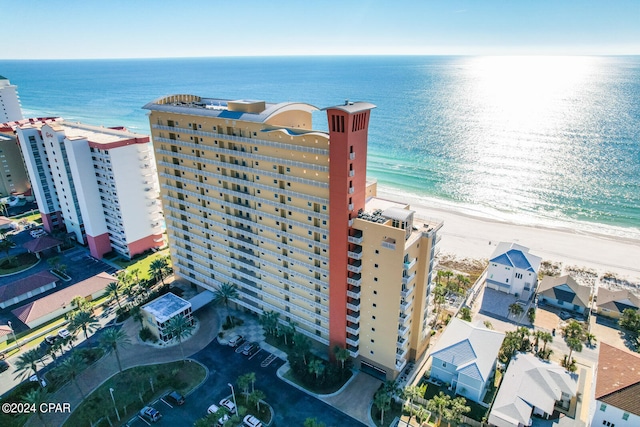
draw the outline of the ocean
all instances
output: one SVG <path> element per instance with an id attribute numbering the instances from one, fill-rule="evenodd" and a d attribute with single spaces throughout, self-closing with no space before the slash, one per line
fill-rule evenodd
<path id="1" fill-rule="evenodd" d="M 25 116 L 60 116 L 68 120 L 108 126 L 125 126 L 133 131 L 150 134 L 143 104 L 165 95 L 181 93 L 232 99 L 262 99 L 270 102 L 297 101 L 323 107 L 341 104 L 346 100 L 371 102 L 377 106 L 370 120 L 368 176 L 377 179 L 380 186 L 421 199 L 428 205 L 513 223 L 563 228 L 640 239 L 640 57 L 424 57 L 272 57 L 178 59 L 14 61 L 0 60 L 0 73 L 17 85 Z M 322 110 L 314 115 L 314 128 L 324 130 L 328 127 Z"/>

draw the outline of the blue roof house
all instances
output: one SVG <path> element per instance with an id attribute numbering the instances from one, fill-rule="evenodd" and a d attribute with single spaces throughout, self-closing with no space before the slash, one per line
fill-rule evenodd
<path id="1" fill-rule="evenodd" d="M 457 394 L 476 402 L 482 401 L 496 365 L 497 357 L 505 335 L 504 333 L 477 326 L 458 318 L 453 318 L 439 339 L 431 354 L 432 362 L 430 377 L 451 385 Z"/>
<path id="2" fill-rule="evenodd" d="M 514 295 L 521 300 L 528 300 L 534 292 L 537 284 L 541 258 L 529 253 L 529 249 L 523 246 L 514 243 L 502 242 L 497 247 L 489 261 L 486 282 L 486 287 Z"/>

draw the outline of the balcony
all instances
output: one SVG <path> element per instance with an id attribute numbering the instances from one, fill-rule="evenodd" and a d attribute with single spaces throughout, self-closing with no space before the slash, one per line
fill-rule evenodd
<path id="1" fill-rule="evenodd" d="M 353 177 L 355 175 L 355 171 L 354 170 L 350 170 L 348 174 L 349 177 Z"/>
<path id="2" fill-rule="evenodd" d="M 359 289 L 357 291 L 349 290 L 347 290 L 347 296 L 354 299 L 358 299 L 360 298 L 360 294 Z M 354 287 L 353 289 L 355 289 Z"/>
<path id="3" fill-rule="evenodd" d="M 352 358 L 356 358 L 359 356 L 359 352 L 358 348 L 350 348 L 348 345 L 347 350 L 348 350 L 350 355 Z"/>
<path id="4" fill-rule="evenodd" d="M 359 324 L 349 324 L 351 325 L 347 325 L 346 329 L 347 333 L 354 335 L 359 335 Z"/>
<path id="5" fill-rule="evenodd" d="M 408 340 L 404 338 L 401 338 L 397 340 L 397 349 L 403 352 L 407 350 L 408 346 L 407 347 Z"/>
<path id="6" fill-rule="evenodd" d="M 405 359 L 399 359 L 401 360 L 396 359 L 395 368 L 396 371 L 402 371 L 402 369 L 406 366 L 407 362 L 407 360 Z"/>
<path id="7" fill-rule="evenodd" d="M 416 274 L 415 273 L 409 276 L 406 276 L 402 278 L 402 283 L 403 285 L 407 285 L 415 278 Z"/>
<path id="8" fill-rule="evenodd" d="M 381 244 L 382 247 L 385 248 L 393 250 L 395 250 L 396 246 L 395 243 L 392 243 L 387 241 L 383 241 Z"/>
<path id="9" fill-rule="evenodd" d="M 348 314 L 346 317 L 348 321 L 355 324 L 359 324 L 360 318 L 360 313 L 358 312 L 355 312 Z"/>
<path id="10" fill-rule="evenodd" d="M 348 257 L 353 259 L 360 260 L 362 259 L 362 247 L 355 249 L 352 251 L 348 251 L 347 253 Z"/>
<path id="11" fill-rule="evenodd" d="M 396 360 L 399 361 L 405 360 L 406 362 L 406 359 L 405 359 L 408 352 L 408 347 L 404 349 L 397 349 L 396 352 Z"/>
<path id="12" fill-rule="evenodd" d="M 355 153 L 350 153 L 349 155 L 349 159 L 352 160 L 356 159 L 355 158 Z"/>
<path id="13" fill-rule="evenodd" d="M 362 263 L 361 261 L 357 261 L 347 265 L 347 270 L 354 273 L 361 273 L 362 269 Z"/>
<path id="14" fill-rule="evenodd" d="M 401 327 L 403 326 L 407 326 L 409 323 L 410 317 L 404 314 L 401 314 L 399 317 L 399 323 Z"/>
<path id="15" fill-rule="evenodd" d="M 349 194 L 353 194 L 355 191 L 354 187 L 349 187 L 348 192 Z"/>
<path id="16" fill-rule="evenodd" d="M 348 236 L 348 242 L 355 244 L 361 245 L 363 241 L 363 237 L 361 232 L 359 236 Z"/>
<path id="17" fill-rule="evenodd" d="M 405 270 L 409 270 L 416 264 L 417 260 L 417 258 L 414 258 L 413 260 L 404 263 L 404 268 Z"/>
<path id="18" fill-rule="evenodd" d="M 406 312 L 412 304 L 413 301 L 411 300 L 408 301 L 402 300 L 400 306 L 401 311 Z"/>
<path id="19" fill-rule="evenodd" d="M 354 286 L 361 286 L 362 281 L 360 273 L 353 276 L 348 278 L 347 279 L 347 283 Z"/>
<path id="20" fill-rule="evenodd" d="M 351 337 L 353 338 L 347 337 L 346 341 L 347 343 L 348 344 L 354 347 L 358 347 L 359 345 L 359 338 L 357 337 Z"/>
<path id="21" fill-rule="evenodd" d="M 412 293 L 415 288 L 416 287 L 413 287 L 409 288 L 403 288 L 401 292 L 402 297 L 405 299 Z"/>
<path id="22" fill-rule="evenodd" d="M 348 301 L 346 305 L 348 309 L 355 312 L 359 312 L 360 308 L 360 300 L 358 299 Z"/>
<path id="23" fill-rule="evenodd" d="M 353 226 L 354 220 L 352 219 L 351 218 L 348 222 L 348 226 L 351 227 Z"/>
<path id="24" fill-rule="evenodd" d="M 348 209 L 349 211 L 353 211 L 354 209 L 354 204 L 352 203 L 348 205 Z"/>
<path id="25" fill-rule="evenodd" d="M 407 327 L 401 326 L 398 331 L 399 331 L 399 335 L 404 338 L 406 337 L 406 336 L 409 332 L 409 328 Z"/>

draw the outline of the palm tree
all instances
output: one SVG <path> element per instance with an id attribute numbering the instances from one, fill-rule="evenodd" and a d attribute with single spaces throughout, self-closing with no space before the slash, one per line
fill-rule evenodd
<path id="1" fill-rule="evenodd" d="M 413 401 L 417 398 L 422 397 L 422 394 L 417 386 L 408 386 L 404 388 L 403 393 L 405 398 L 409 399 L 409 409 L 410 415 L 409 424 L 411 424 L 411 419 L 414 414 L 414 408 Z"/>
<path id="2" fill-rule="evenodd" d="M 0 241 L 0 250 L 5 251 L 7 262 L 8 260 L 10 265 L 11 263 L 12 265 L 13 261 L 9 256 L 10 251 L 14 246 L 14 244 L 11 239 L 11 236 L 7 235 L 3 235 L 1 240 Z"/>
<path id="3" fill-rule="evenodd" d="M 384 389 L 380 389 L 374 394 L 374 398 L 373 403 L 378 409 L 381 413 L 380 423 L 384 425 L 384 412 L 389 409 L 390 409 L 391 405 L 391 396 L 386 393 Z"/>
<path id="4" fill-rule="evenodd" d="M 419 406 L 416 410 L 415 416 L 420 425 L 422 425 L 426 421 L 430 414 L 425 407 L 421 406 Z"/>
<path id="5" fill-rule="evenodd" d="M 310 361 L 308 365 L 308 369 L 310 373 L 315 374 L 316 378 L 317 381 L 319 377 L 319 376 L 323 374 L 325 370 L 325 366 L 324 365 L 320 359 L 314 359 Z"/>
<path id="6" fill-rule="evenodd" d="M 303 359 L 303 363 L 306 365 L 307 364 L 306 359 L 307 354 L 311 347 L 310 341 L 306 336 L 301 333 L 296 333 L 293 338 L 294 348 L 295 353 L 301 355 Z"/>
<path id="7" fill-rule="evenodd" d="M 395 380 L 386 380 L 383 385 L 383 389 L 386 393 L 392 397 L 396 396 L 401 392 L 401 388 L 400 388 Z"/>
<path id="8" fill-rule="evenodd" d="M 264 399 L 266 395 L 263 391 L 259 390 L 255 390 L 250 394 L 248 399 L 250 403 L 255 404 L 259 413 L 260 409 L 260 401 Z"/>
<path id="9" fill-rule="evenodd" d="M 280 313 L 273 311 L 266 311 L 259 317 L 259 323 L 265 328 L 265 332 L 271 335 L 275 335 L 278 323 L 278 319 L 280 315 Z"/>
<path id="10" fill-rule="evenodd" d="M 131 271 L 131 276 L 135 277 L 135 282 L 138 283 L 140 282 L 139 276 L 140 270 L 139 268 L 133 268 Z"/>
<path id="11" fill-rule="evenodd" d="M 433 413 L 437 414 L 437 419 L 436 426 L 439 426 L 441 422 L 444 415 L 445 415 L 450 404 L 451 397 L 445 394 L 441 391 L 438 395 L 433 396 L 433 398 L 427 401 L 427 409 Z"/>
<path id="12" fill-rule="evenodd" d="M 86 299 L 85 297 L 79 295 L 74 297 L 71 301 L 71 305 L 73 306 L 75 311 L 83 310 L 87 310 L 91 309 L 91 305 L 90 304 Z"/>
<path id="13" fill-rule="evenodd" d="M 164 278 L 165 273 L 169 267 L 167 259 L 165 257 L 157 258 L 150 263 L 149 272 L 151 276 L 155 278 L 157 284 L 159 278 L 162 282 L 163 286 L 165 285 Z"/>
<path id="14" fill-rule="evenodd" d="M 89 311 L 82 310 L 76 313 L 73 317 L 71 321 L 69 326 L 72 331 L 76 331 L 80 329 L 84 332 L 85 339 L 89 340 L 88 333 L 93 332 L 99 328 L 99 323 L 93 314 Z"/>
<path id="15" fill-rule="evenodd" d="M 35 408 L 39 408 L 41 404 L 47 400 L 48 394 L 44 389 L 38 388 L 39 389 L 34 389 L 30 391 L 25 395 L 23 396 L 22 401 L 26 403 Z M 42 414 L 40 410 L 36 410 L 36 413 L 43 426 L 45 425 L 44 421 L 42 417 Z"/>
<path id="16" fill-rule="evenodd" d="M 566 339 L 566 343 L 570 351 L 568 357 L 567 365 L 571 365 L 572 355 L 573 351 L 580 352 L 582 351 L 582 341 L 578 338 L 574 337 L 570 337 Z"/>
<path id="17" fill-rule="evenodd" d="M 341 367 L 344 372 L 345 367 L 345 363 L 348 359 L 350 355 L 348 350 L 337 345 L 334 348 L 334 352 L 336 359 L 337 360 L 341 363 Z"/>
<path id="18" fill-rule="evenodd" d="M 221 284 L 214 294 L 214 304 L 224 304 L 226 308 L 227 312 L 227 317 L 231 323 L 232 327 L 235 326 L 229 310 L 229 302 L 234 299 L 238 298 L 239 294 L 236 284 L 225 283 Z"/>
<path id="19" fill-rule="evenodd" d="M 143 324 L 144 316 L 140 307 L 141 306 L 133 306 L 130 311 L 131 316 L 135 321 L 139 322 L 142 328 Z"/>
<path id="20" fill-rule="evenodd" d="M 542 332 L 544 333 L 540 334 L 540 340 L 542 340 L 544 344 L 543 345 L 543 352 L 546 352 L 546 347 L 547 343 L 552 342 L 553 342 L 553 338 L 552 334 L 547 332 Z"/>
<path id="21" fill-rule="evenodd" d="M 166 332 L 179 342 L 183 360 L 186 360 L 182 343 L 182 339 L 189 337 L 193 333 L 194 327 L 193 323 L 183 315 L 177 315 L 170 319 L 167 323 Z"/>
<path id="22" fill-rule="evenodd" d="M 116 300 L 119 309 L 122 310 L 122 308 L 119 300 L 120 294 L 122 290 L 122 286 L 120 282 L 115 282 L 115 281 L 109 283 L 106 288 L 107 294 L 109 296 Z"/>
<path id="23" fill-rule="evenodd" d="M 72 380 L 75 385 L 80 393 L 83 399 L 86 397 L 84 393 L 80 387 L 77 381 L 77 376 L 83 371 L 86 366 L 85 360 L 77 351 L 73 351 L 63 362 L 60 367 L 62 376 L 68 380 Z"/>
<path id="24" fill-rule="evenodd" d="M 122 368 L 120 359 L 119 354 L 119 348 L 123 348 L 127 346 L 130 342 L 129 338 L 123 330 L 119 328 L 109 328 L 104 331 L 99 339 L 100 345 L 104 348 L 107 353 L 114 352 L 118 363 L 119 371 L 122 372 Z"/>
<path id="25" fill-rule="evenodd" d="M 598 342 L 597 341 L 597 337 L 593 334 L 588 332 L 585 334 L 585 338 L 587 342 L 588 346 L 592 347 L 592 343 Z"/>
<path id="26" fill-rule="evenodd" d="M 509 305 L 508 310 L 509 314 L 512 314 L 515 318 L 522 314 L 524 310 L 522 306 L 521 305 L 517 303 L 512 303 L 514 304 Z"/>
<path id="27" fill-rule="evenodd" d="M 30 373 L 28 372 L 32 370 L 38 380 L 38 383 L 40 383 L 40 378 L 37 369 L 37 363 L 42 361 L 42 355 L 37 348 L 36 349 L 32 349 L 20 355 L 18 359 L 16 360 L 14 373 L 17 374 L 16 378 L 20 377 L 24 378 Z"/>
<path id="28" fill-rule="evenodd" d="M 470 407 L 466 405 L 466 399 L 462 397 L 457 397 L 452 399 L 446 412 L 447 417 L 446 417 L 449 424 L 452 421 L 459 425 L 462 419 L 462 415 L 471 411 Z"/>
<path id="29" fill-rule="evenodd" d="M 242 375 L 237 379 L 237 386 L 242 390 L 242 394 L 246 395 L 245 396 L 245 400 L 248 401 L 249 394 L 249 386 L 251 382 L 252 382 L 250 377 L 249 376 L 250 372 L 246 374 Z M 254 377 L 255 379 L 255 375 L 253 372 Z"/>

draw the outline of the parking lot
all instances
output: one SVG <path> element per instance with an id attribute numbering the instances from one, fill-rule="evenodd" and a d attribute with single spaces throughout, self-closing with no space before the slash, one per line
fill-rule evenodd
<path id="1" fill-rule="evenodd" d="M 174 406 L 160 399 L 151 405 L 162 413 L 162 418 L 154 426 L 191 426 L 198 419 L 206 416 L 208 407 L 212 404 L 218 405 L 223 398 L 232 398 L 229 383 L 234 385 L 238 406 L 247 406 L 243 396 L 235 384 L 238 377 L 249 372 L 256 373 L 255 388 L 263 391 L 266 395 L 265 401 L 274 409 L 274 419 L 270 426 L 302 426 L 307 418 L 316 418 L 328 427 L 349 426 L 357 426 L 362 424 L 323 402 L 312 397 L 279 379 L 276 374 L 277 369 L 284 363 L 281 359 L 270 357 L 271 353 L 261 350 L 251 356 L 245 356 L 231 347 L 219 344 L 215 340 L 204 349 L 192 357 L 207 367 L 210 373 L 204 383 L 187 396 L 184 405 Z M 128 425 L 144 427 L 150 422 L 134 416 Z M 272 360 L 267 366 L 261 366 L 266 359 Z"/>

